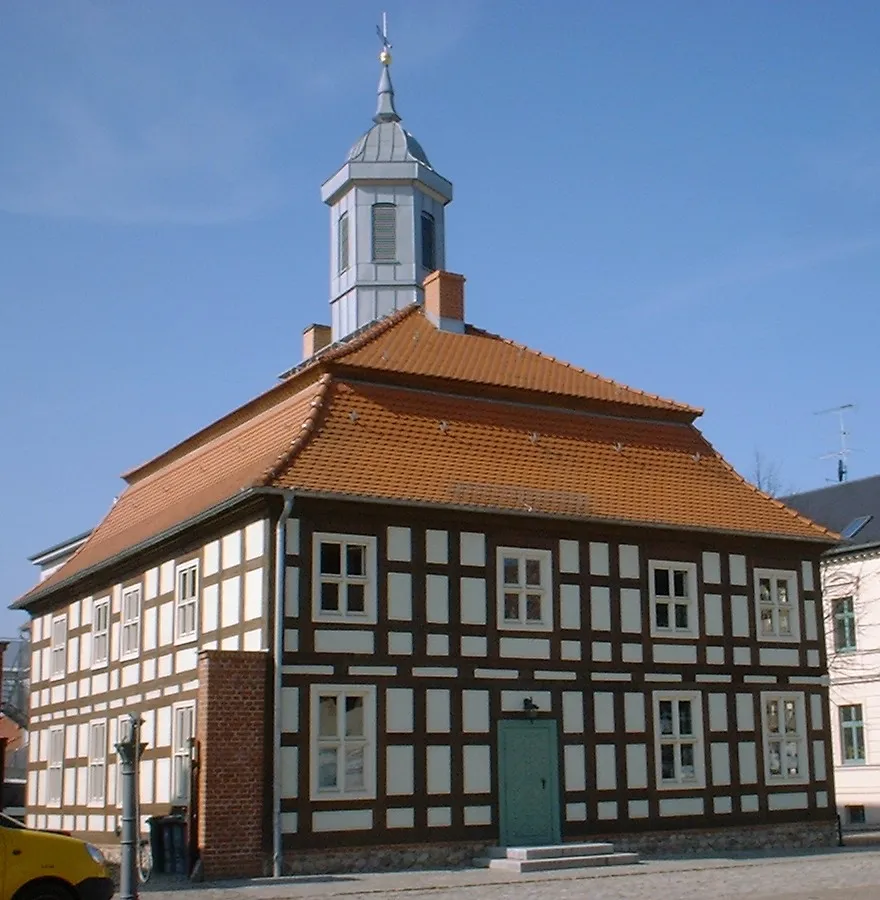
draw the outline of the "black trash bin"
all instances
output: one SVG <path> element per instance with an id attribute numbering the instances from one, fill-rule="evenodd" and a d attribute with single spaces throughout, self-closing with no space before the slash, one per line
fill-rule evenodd
<path id="1" fill-rule="evenodd" d="M 187 875 L 186 818 L 180 815 L 153 816 L 148 820 L 150 827 L 150 837 L 154 871 L 166 874 L 174 874 Z"/>
<path id="2" fill-rule="evenodd" d="M 152 858 L 153 870 L 157 872 L 165 872 L 165 864 L 163 834 L 161 822 L 164 817 L 158 816 L 152 816 L 147 819 L 149 830 L 149 834 L 150 846 Z"/>

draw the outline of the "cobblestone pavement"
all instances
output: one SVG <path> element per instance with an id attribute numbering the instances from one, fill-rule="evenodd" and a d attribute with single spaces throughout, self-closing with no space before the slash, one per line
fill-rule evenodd
<path id="1" fill-rule="evenodd" d="M 809 854 L 759 855 L 733 854 L 729 856 L 700 859 L 654 860 L 635 866 L 579 870 L 521 876 L 486 870 L 435 871 L 254 880 L 200 885 L 157 879 L 141 890 L 149 900 L 181 900 L 180 894 L 185 892 L 185 900 L 326 900 L 330 897 L 343 897 L 347 900 L 379 900 L 396 896 L 407 900 L 587 900 L 738 900 L 876 900 L 880 900 L 880 849 L 835 850 Z"/>

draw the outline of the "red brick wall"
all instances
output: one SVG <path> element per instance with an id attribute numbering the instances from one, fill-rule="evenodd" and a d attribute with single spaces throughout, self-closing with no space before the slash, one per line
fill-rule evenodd
<path id="1" fill-rule="evenodd" d="M 263 652 L 207 650 L 200 653 L 197 731 L 200 748 L 198 837 L 205 878 L 263 875 L 266 856 L 266 772 L 272 763 L 268 750 L 267 729 L 270 720 L 269 699 L 269 655 Z"/>

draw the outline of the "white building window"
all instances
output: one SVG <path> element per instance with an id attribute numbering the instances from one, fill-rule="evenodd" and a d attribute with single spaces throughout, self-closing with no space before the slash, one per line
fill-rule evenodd
<path id="1" fill-rule="evenodd" d="M 552 557 L 551 551 L 504 547 L 498 547 L 497 554 L 498 627 L 502 629 L 534 630 L 547 631 L 553 628 Z"/>
<path id="2" fill-rule="evenodd" d="M 107 727 L 106 720 L 91 722 L 89 726 L 88 739 L 88 806 L 104 807 L 105 802 L 107 775 Z"/>
<path id="3" fill-rule="evenodd" d="M 801 783 L 808 780 L 808 766 L 806 752 L 806 731 L 803 694 L 798 693 L 788 694 L 761 693 L 766 783 L 770 785 L 776 783 Z"/>
<path id="4" fill-rule="evenodd" d="M 314 685 L 311 689 L 311 782 L 313 799 L 367 798 L 375 796 L 376 724 L 375 689 L 350 686 L 326 686 Z"/>
<path id="5" fill-rule="evenodd" d="M 369 624 L 376 623 L 376 537 L 321 533 L 313 535 L 313 615 L 315 620 L 332 621 L 346 621 Z"/>
<path id="6" fill-rule="evenodd" d="M 844 765 L 864 764 L 866 759 L 863 713 L 861 704 L 839 706 L 841 742 L 841 758 Z"/>
<path id="7" fill-rule="evenodd" d="M 48 806 L 60 806 L 62 797 L 64 750 L 64 726 L 53 727 L 48 730 L 47 773 L 47 789 L 46 798 Z"/>
<path id="8" fill-rule="evenodd" d="M 649 578 L 651 597 L 652 635 L 674 637 L 696 637 L 698 633 L 696 565 L 691 563 L 659 561 L 649 561 Z"/>
<path id="9" fill-rule="evenodd" d="M 857 649 L 856 636 L 856 623 L 854 607 L 854 598 L 850 596 L 831 601 L 832 608 L 834 635 L 834 647 L 837 652 L 852 652 Z"/>
<path id="10" fill-rule="evenodd" d="M 195 736 L 195 702 L 175 705 L 173 709 L 172 742 L 172 788 L 171 803 L 178 805 L 184 805 L 190 803 L 191 785 L 191 741 Z"/>
<path id="11" fill-rule="evenodd" d="M 66 667 L 67 623 L 66 614 L 52 619 L 50 650 L 51 665 L 50 674 L 53 679 L 61 678 L 65 675 Z"/>
<path id="12" fill-rule="evenodd" d="M 175 643 L 181 643 L 193 640 L 197 637 L 198 615 L 198 592 L 199 570 L 197 560 L 178 566 L 176 574 L 175 614 Z"/>
<path id="13" fill-rule="evenodd" d="M 92 666 L 97 667 L 107 664 L 109 657 L 109 632 L 110 602 L 108 597 L 100 600 L 96 600 L 93 605 L 92 626 Z"/>
<path id="14" fill-rule="evenodd" d="M 122 596 L 121 629 L 121 658 L 126 659 L 138 656 L 140 646 L 140 632 L 141 594 L 140 585 L 123 590 Z"/>
<path id="15" fill-rule="evenodd" d="M 654 692 L 654 718 L 657 782 L 658 788 L 700 787 L 704 785 L 704 773 L 701 700 L 699 693 Z"/>
<path id="16" fill-rule="evenodd" d="M 796 641 L 799 636 L 798 602 L 796 572 L 790 571 L 756 569 L 754 574 L 755 582 L 758 635 L 758 639 Z"/>

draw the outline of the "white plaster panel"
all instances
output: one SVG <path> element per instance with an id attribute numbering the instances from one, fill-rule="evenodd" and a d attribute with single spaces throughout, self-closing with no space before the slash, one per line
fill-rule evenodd
<path id="1" fill-rule="evenodd" d="M 823 729 L 823 700 L 821 695 L 815 694 L 810 695 L 812 728 L 815 729 Z"/>
<path id="2" fill-rule="evenodd" d="M 643 661 L 643 649 L 641 644 L 633 643 L 623 643 L 621 650 L 621 657 L 623 662 L 628 663 L 639 663 Z"/>
<path id="3" fill-rule="evenodd" d="M 610 590 L 607 586 L 591 586 L 591 623 L 593 631 L 609 631 L 611 627 L 610 598 Z"/>
<path id="4" fill-rule="evenodd" d="M 296 798 L 298 794 L 298 780 L 299 776 L 298 759 L 298 748 L 294 746 L 282 746 L 280 750 L 281 756 L 280 762 L 281 770 L 281 798 Z"/>
<path id="5" fill-rule="evenodd" d="M 67 656 L 67 671 L 70 675 L 79 669 L 79 646 L 80 648 L 79 636 L 68 637 Z"/>
<path id="6" fill-rule="evenodd" d="M 824 742 L 821 740 L 815 740 L 813 743 L 813 777 L 814 781 L 820 782 L 825 780 L 827 775 L 826 770 L 825 751 Z"/>
<path id="7" fill-rule="evenodd" d="M 429 807 L 427 811 L 427 823 L 429 827 L 443 827 L 450 826 L 452 822 L 451 807 Z"/>
<path id="8" fill-rule="evenodd" d="M 612 744 L 597 744 L 596 749 L 596 764 L 595 785 L 598 790 L 613 790 L 617 788 L 616 767 L 616 747 Z"/>
<path id="9" fill-rule="evenodd" d="M 628 811 L 630 819 L 648 818 L 649 812 L 649 803 L 645 800 L 630 800 L 628 803 Z"/>
<path id="10" fill-rule="evenodd" d="M 286 812 L 281 814 L 281 829 L 283 834 L 293 834 L 297 833 L 298 827 L 298 814 L 295 812 Z"/>
<path id="11" fill-rule="evenodd" d="M 156 759 L 155 786 L 155 803 L 170 803 L 170 780 L 171 778 L 170 757 Z"/>
<path id="12" fill-rule="evenodd" d="M 740 776 L 741 783 L 746 784 L 752 784 L 757 782 L 756 746 L 754 742 L 739 742 L 738 749 Z"/>
<path id="13" fill-rule="evenodd" d="M 697 650 L 695 646 L 687 644 L 656 644 L 653 648 L 653 658 L 656 663 L 677 663 L 694 664 L 697 660 Z"/>
<path id="14" fill-rule="evenodd" d="M 486 657 L 488 652 L 486 636 L 476 636 L 466 635 L 461 637 L 461 655 L 465 657 Z"/>
<path id="15" fill-rule="evenodd" d="M 751 666 L 751 648 L 747 647 L 734 647 L 734 664 L 738 665 Z"/>
<path id="16" fill-rule="evenodd" d="M 449 602 L 448 577 L 444 575 L 433 575 L 429 574 L 426 578 L 426 620 L 430 623 L 446 624 L 449 620 Z"/>
<path id="17" fill-rule="evenodd" d="M 264 599 L 263 598 L 264 585 L 263 568 L 259 568 L 246 571 L 244 586 L 244 621 L 251 621 L 262 617 Z"/>
<path id="18" fill-rule="evenodd" d="M 761 666 L 795 666 L 799 665 L 799 651 L 795 648 L 772 648 L 762 647 L 759 651 L 759 658 Z"/>
<path id="19" fill-rule="evenodd" d="M 747 585 L 746 559 L 744 555 L 732 554 L 729 556 L 730 578 L 730 583 L 734 585 Z"/>
<path id="20" fill-rule="evenodd" d="M 408 621 L 412 619 L 412 577 L 410 573 L 389 572 L 388 577 L 388 619 L 394 621 Z"/>
<path id="21" fill-rule="evenodd" d="M 559 567 L 561 572 L 568 573 L 579 573 L 580 569 L 579 549 L 579 545 L 578 541 L 562 539 L 559 543 Z"/>
<path id="22" fill-rule="evenodd" d="M 460 536 L 460 564 L 463 566 L 473 566 L 484 567 L 486 563 L 485 534 L 480 533 L 466 532 L 462 532 Z"/>
<path id="23" fill-rule="evenodd" d="M 414 808 L 388 808 L 386 815 L 386 824 L 388 828 L 412 828 L 414 825 Z"/>
<path id="24" fill-rule="evenodd" d="M 596 692 L 594 695 L 594 725 L 596 733 L 611 733 L 615 731 L 615 724 L 614 707 L 613 703 L 614 695 L 608 692 Z"/>
<path id="25" fill-rule="evenodd" d="M 412 655 L 412 634 L 407 632 L 390 632 L 388 638 L 388 652 L 392 655 Z"/>
<path id="26" fill-rule="evenodd" d="M 161 707 L 157 710 L 156 727 L 156 736 L 155 741 L 157 747 L 168 747 L 171 743 L 171 707 Z"/>
<path id="27" fill-rule="evenodd" d="M 171 654 L 167 654 L 158 658 L 158 677 L 161 678 L 171 675 L 173 670 L 173 658 Z"/>
<path id="28" fill-rule="evenodd" d="M 300 613 L 299 592 L 300 579 L 299 576 L 299 567 L 293 566 L 287 566 L 285 573 L 285 596 L 284 600 L 285 610 L 285 616 L 294 617 L 298 617 Z"/>
<path id="29" fill-rule="evenodd" d="M 626 693 L 624 696 L 624 706 L 625 728 L 626 732 L 643 732 L 646 726 L 645 717 L 645 710 L 644 695 L 640 693 Z"/>
<path id="30" fill-rule="evenodd" d="M 295 518 L 291 518 L 286 521 L 285 532 L 286 553 L 290 555 L 298 555 L 300 552 L 300 521 Z"/>
<path id="31" fill-rule="evenodd" d="M 284 652 L 297 652 L 299 649 L 299 629 L 285 629 L 284 634 Z"/>
<path id="32" fill-rule="evenodd" d="M 386 731 L 390 733 L 411 733 L 413 729 L 413 690 L 409 688 L 388 688 L 386 692 Z"/>
<path id="33" fill-rule="evenodd" d="M 491 792 L 491 748 L 486 745 L 466 745 L 463 749 L 463 773 L 464 791 L 466 795 L 477 794 L 487 794 Z"/>
<path id="34" fill-rule="evenodd" d="M 816 668 L 820 666 L 820 654 L 818 650 L 814 649 L 807 649 L 807 667 Z"/>
<path id="35" fill-rule="evenodd" d="M 428 529 L 426 532 L 426 562 L 433 564 L 448 564 L 449 543 L 448 536 L 448 532 L 444 530 L 434 530 Z"/>
<path id="36" fill-rule="evenodd" d="M 813 641 L 818 640 L 817 623 L 817 604 L 812 600 L 805 600 L 803 605 L 804 609 L 804 632 L 806 640 Z"/>
<path id="37" fill-rule="evenodd" d="M 808 591 L 812 591 L 814 588 L 814 581 L 813 566 L 810 561 L 803 561 L 801 564 L 801 573 L 803 590 Z"/>
<path id="38" fill-rule="evenodd" d="M 713 801 L 713 809 L 716 814 L 724 814 L 731 813 L 733 808 L 732 798 L 728 796 L 726 797 L 715 797 Z"/>
<path id="39" fill-rule="evenodd" d="M 265 521 L 260 520 L 247 525 L 244 533 L 245 553 L 245 557 L 248 561 L 261 557 L 265 551 Z"/>
<path id="40" fill-rule="evenodd" d="M 686 797 L 684 798 L 661 798 L 659 802 L 659 812 L 662 817 L 684 816 L 693 815 L 704 815 L 704 802 L 702 798 L 698 797 Z"/>
<path id="41" fill-rule="evenodd" d="M 159 616 L 159 644 L 162 646 L 171 644 L 173 640 L 173 601 L 168 601 L 158 606 Z"/>
<path id="42" fill-rule="evenodd" d="M 450 691 L 445 689 L 428 689 L 426 693 L 426 730 L 430 733 L 448 733 L 450 729 Z"/>
<path id="43" fill-rule="evenodd" d="M 507 658 L 550 659 L 550 640 L 541 638 L 520 638 L 502 637 L 500 641 L 500 656 Z"/>
<path id="44" fill-rule="evenodd" d="M 175 567 L 175 560 L 172 559 L 165 562 L 160 566 L 160 572 L 159 587 L 160 595 L 165 595 L 173 593 L 174 589 Z M 114 596 L 114 608 L 117 601 Z"/>
<path id="45" fill-rule="evenodd" d="M 560 655 L 563 660 L 581 660 L 581 643 L 578 641 L 563 640 L 561 642 Z"/>
<path id="46" fill-rule="evenodd" d="M 210 542 L 203 547 L 203 576 L 209 576 L 216 574 L 220 568 L 220 543 L 218 539 Z"/>
<path id="47" fill-rule="evenodd" d="M 237 625 L 240 619 L 241 581 L 240 576 L 235 576 L 223 579 L 221 589 L 221 627 L 227 627 Z"/>
<path id="48" fill-rule="evenodd" d="M 612 647 L 610 642 L 592 642 L 591 652 L 593 661 L 598 662 L 610 662 L 612 657 Z"/>
<path id="49" fill-rule="evenodd" d="M 578 585 L 562 584 L 560 588 L 560 626 L 564 629 L 579 630 L 581 626 L 580 603 L 580 589 Z"/>
<path id="50" fill-rule="evenodd" d="M 222 537 L 221 544 L 221 563 L 223 570 L 240 565 L 242 557 L 242 536 L 240 530 L 236 530 Z"/>
<path id="51" fill-rule="evenodd" d="M 109 685 L 109 676 L 105 671 L 92 676 L 92 693 L 97 696 L 107 692 Z"/>
<path id="52" fill-rule="evenodd" d="M 597 805 L 597 815 L 600 820 L 616 820 L 618 815 L 618 806 L 616 801 L 600 801 Z"/>
<path id="53" fill-rule="evenodd" d="M 374 637 L 372 632 L 352 630 L 315 630 L 314 639 L 315 652 L 374 654 Z"/>
<path id="54" fill-rule="evenodd" d="M 138 663 L 133 663 L 122 668 L 122 687 L 129 687 L 139 682 L 139 671 L 140 667 Z"/>
<path id="55" fill-rule="evenodd" d="M 713 665 L 723 665 L 725 662 L 725 648 L 717 646 L 710 646 L 706 648 L 706 659 L 708 664 Z"/>
<path id="56" fill-rule="evenodd" d="M 150 607 L 144 610 L 143 617 L 143 647 L 145 651 L 155 650 L 158 645 L 158 610 L 154 607 Z"/>
<path id="57" fill-rule="evenodd" d="M 564 783 L 566 791 L 580 791 L 585 790 L 586 784 L 585 755 L 585 747 L 581 744 L 565 744 L 564 749 Z"/>
<path id="58" fill-rule="evenodd" d="M 759 808 L 759 798 L 755 795 L 743 795 L 741 798 L 741 805 L 743 812 L 757 812 Z"/>
<path id="59" fill-rule="evenodd" d="M 727 698 L 725 694 L 721 693 L 708 693 L 709 722 L 709 727 L 710 731 L 727 731 Z"/>
<path id="60" fill-rule="evenodd" d="M 707 552 L 702 552 L 702 559 L 703 579 L 704 583 L 717 584 L 721 583 L 721 565 L 720 554 L 716 552 Z"/>
<path id="61" fill-rule="evenodd" d="M 410 745 L 389 745 L 386 749 L 386 793 L 391 796 L 410 795 L 414 793 L 414 748 Z"/>
<path id="62" fill-rule="evenodd" d="M 110 627 L 110 660 L 115 660 L 119 658 L 120 632 L 120 622 L 113 622 Z"/>
<path id="63" fill-rule="evenodd" d="M 464 811 L 464 824 L 467 826 L 490 825 L 492 821 L 491 812 L 491 806 L 465 806 Z"/>
<path id="64" fill-rule="evenodd" d="M 432 746 L 427 747 L 427 793 L 432 794 L 448 794 L 451 790 L 451 748 L 447 746 Z"/>
<path id="65" fill-rule="evenodd" d="M 640 577 L 639 557 L 639 548 L 634 545 L 621 544 L 619 547 L 619 574 L 621 578 L 632 579 L 636 579 Z"/>
<path id="66" fill-rule="evenodd" d="M 768 810 L 774 810 L 806 809 L 808 806 L 808 796 L 806 792 L 793 792 L 791 793 L 772 793 L 768 795 Z"/>
<path id="67" fill-rule="evenodd" d="M 586 804 L 582 802 L 566 803 L 566 820 L 569 821 L 581 822 L 586 820 L 587 816 Z"/>
<path id="68" fill-rule="evenodd" d="M 598 576 L 609 576 L 609 547 L 607 543 L 601 542 L 590 542 L 589 547 L 589 554 L 590 574 Z"/>
<path id="69" fill-rule="evenodd" d="M 282 686 L 281 703 L 281 731 L 285 733 L 296 733 L 299 729 L 299 689 L 296 687 Z"/>
<path id="70" fill-rule="evenodd" d="M 463 729 L 464 733 L 487 733 L 490 729 L 489 706 L 489 692 L 484 690 L 464 690 L 462 697 Z"/>
<path id="71" fill-rule="evenodd" d="M 368 830 L 373 827 L 373 814 L 371 809 L 362 809 L 360 810 L 327 810 L 317 811 L 312 814 L 312 827 L 314 832 L 326 832 Z"/>
<path id="72" fill-rule="evenodd" d="M 246 651 L 259 651 L 262 647 L 262 634 L 260 628 L 247 631 L 243 636 L 243 649 Z"/>
<path id="73" fill-rule="evenodd" d="M 581 692 L 565 691 L 562 695 L 563 729 L 564 733 L 571 734 L 583 733 L 584 729 L 583 696 Z"/>
<path id="74" fill-rule="evenodd" d="M 427 656 L 448 656 L 450 652 L 449 636 L 446 634 L 435 634 L 427 634 L 426 649 Z M 476 654 L 480 656 L 485 654 Z"/>
<path id="75" fill-rule="evenodd" d="M 395 561 L 407 562 L 411 560 L 411 529 L 407 527 L 389 526 L 387 529 L 387 559 Z"/>
<path id="76" fill-rule="evenodd" d="M 711 745 L 711 759 L 712 783 L 717 786 L 730 784 L 730 760 L 729 745 L 725 742 L 713 742 Z"/>
<path id="77" fill-rule="evenodd" d="M 81 602 L 78 600 L 71 603 L 69 607 L 69 629 L 77 629 L 80 625 Z"/>
<path id="78" fill-rule="evenodd" d="M 724 634 L 724 628 L 722 602 L 721 596 L 717 594 L 706 594 L 704 598 L 705 632 L 708 635 L 719 636 Z"/>
<path id="79" fill-rule="evenodd" d="M 740 693 L 736 697 L 737 729 L 740 732 L 755 731 L 754 704 L 753 695 Z"/>
<path id="80" fill-rule="evenodd" d="M 642 789 L 648 787 L 648 775 L 646 745 L 642 744 L 626 744 L 626 751 L 627 786 L 631 789 Z"/>
<path id="81" fill-rule="evenodd" d="M 621 630 L 625 633 L 638 633 L 642 631 L 642 612 L 641 591 L 637 588 L 622 588 L 620 592 Z"/>
<path id="82" fill-rule="evenodd" d="M 463 577 L 460 581 L 461 619 L 462 624 L 473 624 L 482 625 L 487 623 L 487 606 L 486 585 L 485 578 Z"/>
<path id="83" fill-rule="evenodd" d="M 176 652 L 175 666 L 175 670 L 179 673 L 196 669 L 197 665 L 197 655 L 198 651 L 196 647 L 187 647 Z"/>
<path id="84" fill-rule="evenodd" d="M 742 595 L 733 595 L 731 598 L 732 624 L 732 631 L 734 636 L 741 637 L 746 637 L 750 636 L 749 612 L 749 602 L 747 597 Z"/>

